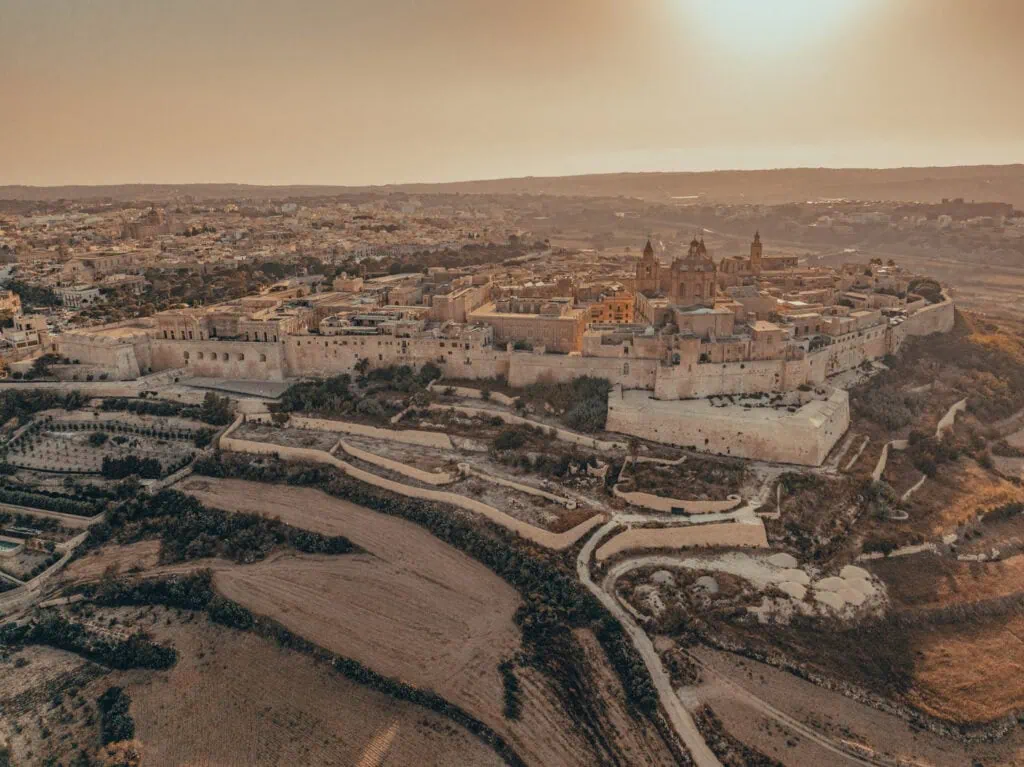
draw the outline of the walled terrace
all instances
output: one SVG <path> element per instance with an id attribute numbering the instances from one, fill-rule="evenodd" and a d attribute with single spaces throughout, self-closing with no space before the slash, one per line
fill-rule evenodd
<path id="1" fill-rule="evenodd" d="M 338 421 L 293 417 L 285 428 L 258 421 L 256 416 L 239 425 L 228 438 L 260 443 L 268 449 L 279 448 L 283 458 L 293 450 L 316 450 L 333 455 L 359 470 L 418 491 L 439 490 L 492 507 L 511 518 L 541 530 L 561 534 L 609 510 L 612 500 L 605 491 L 603 476 L 588 475 L 580 458 L 576 469 L 566 468 L 570 480 L 564 483 L 552 475 L 528 469 L 519 462 L 503 462 L 502 456 L 491 449 L 494 440 L 505 428 L 488 419 L 459 417 L 452 434 L 434 429 L 435 423 L 410 417 L 403 420 L 403 426 L 427 427 L 389 430 Z M 550 464 L 567 457 L 572 449 L 558 445 Z M 540 455 L 548 437 L 538 435 L 535 455 Z"/>

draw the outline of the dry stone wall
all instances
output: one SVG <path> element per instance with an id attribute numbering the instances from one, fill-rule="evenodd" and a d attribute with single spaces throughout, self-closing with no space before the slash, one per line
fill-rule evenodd
<path id="1" fill-rule="evenodd" d="M 456 478 L 445 472 L 428 472 L 388 458 L 360 449 L 341 440 L 339 445 L 343 452 L 354 458 L 402 475 L 411 479 L 435 486 L 450 484 Z"/>
<path id="2" fill-rule="evenodd" d="M 352 478 L 401 495 L 455 506 L 479 514 L 527 539 L 547 548 L 562 550 L 571 546 L 589 531 L 604 521 L 604 516 L 599 514 L 591 517 L 565 533 L 552 533 L 516 519 L 488 504 L 450 492 L 425 489 L 411 486 L 381 477 L 358 468 L 322 450 L 284 446 L 234 438 L 230 435 L 241 422 L 240 417 L 220 439 L 220 446 L 222 450 L 251 454 L 273 456 L 285 461 L 305 461 L 326 464 L 339 469 Z"/>
<path id="3" fill-rule="evenodd" d="M 767 547 L 768 543 L 763 523 L 759 520 L 674 526 L 667 528 L 632 528 L 612 538 L 598 548 L 595 556 L 598 561 L 603 561 L 619 553 L 663 549 L 681 549 L 697 547 Z"/>
<path id="4" fill-rule="evenodd" d="M 393 430 L 349 422 L 292 415 L 287 423 L 289 427 L 301 429 L 342 433 L 365 437 L 446 450 L 454 449 L 450 439 L 445 433 L 416 430 Z M 272 423 L 272 418 L 270 413 L 258 413 L 247 416 L 249 420 L 262 423 Z"/>

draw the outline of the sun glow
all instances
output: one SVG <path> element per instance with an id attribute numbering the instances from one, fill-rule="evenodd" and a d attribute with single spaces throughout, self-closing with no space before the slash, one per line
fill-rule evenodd
<path id="1" fill-rule="evenodd" d="M 876 4 L 878 0 L 671 0 L 682 14 L 684 24 L 692 25 L 691 30 L 710 43 L 752 53 L 782 53 L 825 42 L 842 33 L 843 27 Z"/>

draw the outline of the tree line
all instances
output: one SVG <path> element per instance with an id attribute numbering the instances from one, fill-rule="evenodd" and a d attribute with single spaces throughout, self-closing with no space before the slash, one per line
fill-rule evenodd
<path id="1" fill-rule="evenodd" d="M 195 498 L 175 490 L 163 490 L 153 496 L 139 495 L 111 509 L 104 521 L 91 527 L 82 550 L 93 548 L 110 540 L 125 543 L 156 537 L 161 541 L 161 562 L 176 562 L 216 556 L 242 563 L 250 563 L 264 558 L 277 546 L 288 546 L 304 553 L 345 554 L 361 550 L 344 536 L 330 536 L 290 526 L 277 519 L 251 513 L 233 513 L 207 507 Z"/>
<path id="2" fill-rule="evenodd" d="M 468 522 L 437 503 L 407 498 L 348 478 L 330 467 L 299 463 L 291 463 L 222 453 L 198 459 L 192 468 L 199 474 L 316 487 L 332 495 L 385 514 L 397 516 L 419 524 L 436 537 L 482 563 L 518 590 L 524 601 L 515 617 L 532 663 L 546 670 L 553 658 L 562 657 L 578 648 L 571 631 L 575 628 L 592 628 L 621 680 L 630 706 L 636 711 L 653 717 L 657 708 L 657 694 L 647 669 L 632 643 L 625 637 L 613 616 L 579 582 L 571 568 L 546 551 L 487 521 Z M 576 664 L 571 658 L 565 667 Z"/>
<path id="3" fill-rule="evenodd" d="M 306 654 L 328 663 L 337 672 L 353 681 L 389 696 L 423 706 L 449 719 L 468 730 L 489 745 L 512 767 L 525 767 L 525 763 L 505 740 L 487 725 L 435 693 L 380 674 L 356 661 L 326 650 L 293 633 L 279 623 L 263 616 L 258 616 L 239 604 L 214 593 L 211 570 L 202 570 L 189 575 L 168 577 L 164 579 L 132 582 L 122 579 L 107 579 L 98 586 L 85 586 L 79 590 L 98 604 L 108 606 L 141 605 L 159 605 L 204 612 L 210 621 L 235 629 L 249 631 L 275 642 L 281 647 Z"/>

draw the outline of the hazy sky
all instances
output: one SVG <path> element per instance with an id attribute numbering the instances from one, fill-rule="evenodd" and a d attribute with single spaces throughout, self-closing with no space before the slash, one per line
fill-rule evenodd
<path id="1" fill-rule="evenodd" d="M 277 0 L 0 0 L 0 183 L 55 184 L 197 181 L 360 184 L 619 171 L 810 166 L 940 165 L 1024 162 L 1024 0 Z"/>

